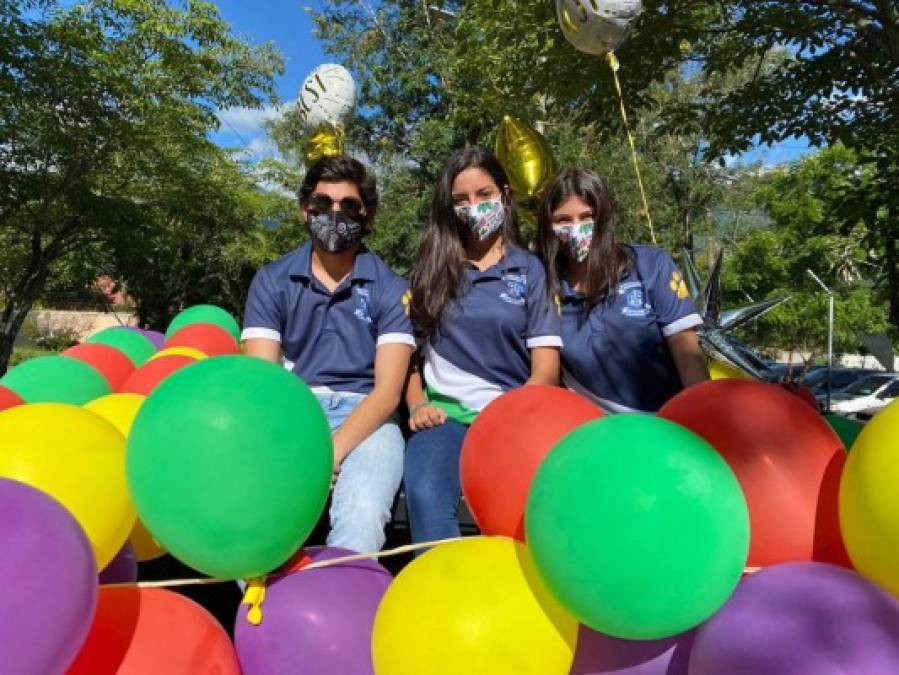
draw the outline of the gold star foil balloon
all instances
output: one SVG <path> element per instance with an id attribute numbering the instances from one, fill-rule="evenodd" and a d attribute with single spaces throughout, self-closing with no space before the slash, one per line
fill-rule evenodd
<path id="1" fill-rule="evenodd" d="M 326 125 L 321 127 L 306 140 L 305 157 L 306 166 L 310 166 L 324 157 L 329 157 L 338 156 L 344 154 L 344 141 L 345 135 L 342 128 Z"/>
<path id="2" fill-rule="evenodd" d="M 502 119 L 496 141 L 495 154 L 507 173 L 515 200 L 525 212 L 533 212 L 544 188 L 556 174 L 558 169 L 555 159 L 547 142 L 541 134 L 521 120 L 507 115 Z"/>
<path id="3" fill-rule="evenodd" d="M 602 55 L 615 50 L 625 38 L 642 11 L 642 0 L 556 0 L 557 16 L 564 35 L 568 41 L 580 51 L 596 55 Z"/>

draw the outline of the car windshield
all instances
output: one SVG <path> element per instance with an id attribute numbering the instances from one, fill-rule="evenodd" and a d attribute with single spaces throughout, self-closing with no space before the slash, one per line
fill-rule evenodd
<path id="1" fill-rule="evenodd" d="M 808 387 L 813 387 L 819 385 L 826 385 L 828 372 L 826 368 L 821 368 L 823 369 L 816 370 L 808 374 L 804 379 L 802 383 Z M 836 382 L 840 374 L 839 371 L 833 371 L 832 379 L 832 383 Z"/>
<path id="2" fill-rule="evenodd" d="M 894 376 L 886 375 L 876 375 L 866 377 L 848 387 L 844 391 L 848 394 L 866 396 L 872 394 L 885 384 L 894 380 Z"/>
<path id="3" fill-rule="evenodd" d="M 890 385 L 881 392 L 880 397 L 884 399 L 889 399 L 899 397 L 899 380 L 896 380 Z"/>

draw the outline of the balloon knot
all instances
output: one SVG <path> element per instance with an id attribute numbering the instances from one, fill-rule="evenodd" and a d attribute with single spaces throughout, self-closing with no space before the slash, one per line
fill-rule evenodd
<path id="1" fill-rule="evenodd" d="M 247 580 L 247 587 L 241 605 L 245 604 L 250 605 L 247 615 L 247 621 L 252 625 L 257 626 L 261 624 L 263 618 L 262 605 L 264 603 L 266 594 L 266 575 L 258 578 Z"/>
<path id="2" fill-rule="evenodd" d="M 610 67 L 614 72 L 618 71 L 620 66 L 619 62 L 614 52 L 610 51 L 606 53 L 606 60 Z"/>

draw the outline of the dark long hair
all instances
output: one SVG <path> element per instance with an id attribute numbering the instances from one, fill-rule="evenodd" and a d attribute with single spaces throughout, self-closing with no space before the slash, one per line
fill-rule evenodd
<path id="1" fill-rule="evenodd" d="M 552 298 L 560 294 L 561 280 L 566 274 L 569 261 L 567 253 L 560 253 L 560 243 L 552 230 L 552 215 L 568 198 L 579 198 L 592 208 L 594 215 L 594 234 L 588 253 L 588 271 L 585 287 L 585 306 L 586 312 L 616 292 L 620 279 L 634 262 L 629 249 L 616 241 L 612 201 L 606 185 L 595 173 L 582 169 L 568 169 L 559 174 L 547 187 L 538 212 L 537 251 L 544 263 L 547 275 L 547 290 Z"/>
<path id="2" fill-rule="evenodd" d="M 502 230 L 504 244 L 519 245 L 518 216 L 509 194 L 507 175 L 497 159 L 491 154 L 477 147 L 468 147 L 455 152 L 448 160 L 436 185 L 431 205 L 429 222 L 423 236 L 411 275 L 412 296 L 410 313 L 417 333 L 423 337 L 431 336 L 438 328 L 447 306 L 459 296 L 465 257 L 465 250 L 460 231 L 460 224 L 454 209 L 452 186 L 459 173 L 470 168 L 481 168 L 492 177 L 501 193 L 506 215 Z"/>

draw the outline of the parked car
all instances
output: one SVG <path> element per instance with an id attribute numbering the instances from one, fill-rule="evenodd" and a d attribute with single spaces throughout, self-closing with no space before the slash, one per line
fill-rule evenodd
<path id="1" fill-rule="evenodd" d="M 831 394 L 836 393 L 844 389 L 862 378 L 883 371 L 861 368 L 840 368 L 832 369 L 831 382 Z M 802 383 L 811 390 L 817 397 L 822 398 L 826 395 L 828 370 L 824 367 L 813 371 L 805 377 Z"/>
<path id="2" fill-rule="evenodd" d="M 767 377 L 767 381 L 775 383 L 785 381 L 797 383 L 802 383 L 807 376 L 825 367 L 814 365 L 810 366 L 802 363 L 774 363 L 769 366 L 768 372 L 771 374 Z"/>
<path id="3" fill-rule="evenodd" d="M 883 373 L 866 376 L 831 397 L 831 410 L 840 413 L 854 413 L 865 410 L 882 408 L 899 396 L 899 374 L 893 373 Z"/>

